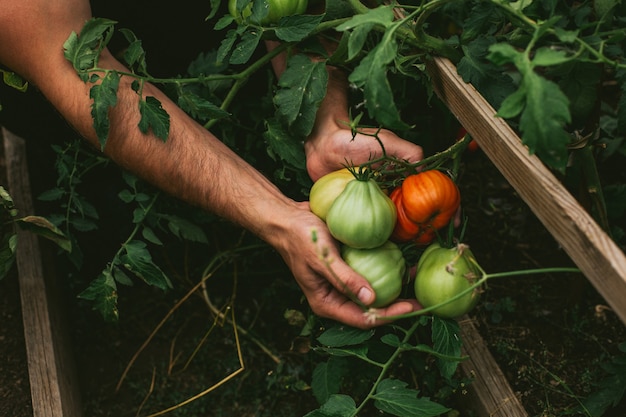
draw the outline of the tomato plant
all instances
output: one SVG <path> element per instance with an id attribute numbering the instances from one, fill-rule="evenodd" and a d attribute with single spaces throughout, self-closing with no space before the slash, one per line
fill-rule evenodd
<path id="1" fill-rule="evenodd" d="M 323 176 L 316 181 L 311 188 L 309 196 L 310 208 L 312 212 L 325 221 L 328 211 L 335 200 L 341 193 L 349 182 L 356 179 L 354 175 L 348 168 L 345 168 L 329 173 Z"/>
<path id="2" fill-rule="evenodd" d="M 378 247 L 367 249 L 359 249 L 347 246 L 342 247 L 342 257 L 346 263 L 365 278 L 366 278 L 371 285 L 376 295 L 375 302 L 370 306 L 376 308 L 383 307 L 389 304 L 393 301 L 400 295 L 406 270 L 406 264 L 403 257 L 403 253 L 395 243 L 388 241 Z"/>
<path id="3" fill-rule="evenodd" d="M 404 179 L 401 186 L 394 189 L 391 194 L 391 198 L 396 207 L 398 220 L 393 233 L 393 239 L 400 242 L 414 241 L 420 244 L 428 244 L 434 239 L 436 231 L 448 224 L 460 206 L 460 191 L 451 178 L 437 170 L 429 170 L 411 175 Z"/>
<path id="4" fill-rule="evenodd" d="M 393 202 L 381 189 L 373 179 L 358 179 L 348 182 L 345 188 L 332 204 L 325 219 L 330 232 L 338 241 L 355 248 L 374 248 L 383 244 L 388 240 L 392 233 L 396 222 L 396 210 Z"/>
<path id="5" fill-rule="evenodd" d="M 456 296 L 469 289 L 481 277 L 481 272 L 470 249 L 463 243 L 451 248 L 442 247 L 436 242 L 425 249 L 418 262 L 414 286 L 416 298 L 425 309 L 442 303 Z M 445 318 L 455 318 L 467 313 L 475 306 L 479 298 L 479 290 L 473 290 L 458 298 L 433 310 L 433 314 Z"/>
<path id="6" fill-rule="evenodd" d="M 262 25 L 277 23 L 282 17 L 304 13 L 308 5 L 308 0 L 267 0 L 261 1 L 239 0 L 229 0 L 228 6 L 230 14 L 239 22 L 251 17 L 257 9 L 261 11 L 261 15 L 267 10 L 265 17 L 259 18 L 259 23 Z M 262 6 L 267 5 L 267 9 Z"/>

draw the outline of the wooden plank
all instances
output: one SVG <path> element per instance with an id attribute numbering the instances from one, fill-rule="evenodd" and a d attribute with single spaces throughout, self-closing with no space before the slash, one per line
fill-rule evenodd
<path id="1" fill-rule="evenodd" d="M 625 324 L 626 321 L 626 273 L 626 258 L 623 252 L 535 155 L 531 155 L 516 134 L 505 121 L 495 116 L 495 111 L 471 85 L 464 82 L 451 62 L 444 58 L 436 58 L 426 64 L 437 94 L 479 144 L 481 148 L 566 252 Z"/>
<path id="2" fill-rule="evenodd" d="M 82 413 L 78 385 L 74 376 L 74 369 L 64 327 L 64 323 L 59 306 L 55 304 L 57 294 L 52 275 L 44 272 L 40 243 L 36 234 L 19 230 L 16 262 L 19 278 L 20 293 L 29 376 L 34 417 L 80 417 Z M 8 189 L 20 214 L 25 215 L 34 213 L 26 155 L 26 147 L 23 139 L 2 128 L 2 135 L 7 166 Z"/>
<path id="3" fill-rule="evenodd" d="M 467 389 L 469 397 L 462 402 L 470 402 L 469 408 L 478 416 L 501 417 L 528 417 L 528 414 L 511 388 L 506 378 L 488 349 L 473 321 L 465 316 L 460 322 L 464 353 L 469 358 L 462 362 L 460 366 L 465 376 L 473 380 Z"/>

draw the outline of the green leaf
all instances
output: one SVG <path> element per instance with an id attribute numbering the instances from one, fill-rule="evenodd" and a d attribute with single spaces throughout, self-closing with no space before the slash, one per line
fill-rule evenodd
<path id="1" fill-rule="evenodd" d="M 131 30 L 122 28 L 120 31 L 124 36 L 129 44 L 124 51 L 124 60 L 130 68 L 136 67 L 139 73 L 146 75 L 147 74 L 146 61 L 146 54 L 141 42 Z"/>
<path id="2" fill-rule="evenodd" d="M 318 341 L 323 345 L 330 347 L 339 347 L 359 344 L 371 338 L 374 334 L 374 330 L 363 330 L 351 327 L 346 325 L 338 324 L 325 331 L 318 337 Z"/>
<path id="3" fill-rule="evenodd" d="M 161 217 L 168 221 L 167 225 L 169 229 L 176 237 L 190 241 L 202 243 L 207 243 L 208 241 L 206 234 L 200 227 L 189 221 L 181 217 L 173 215 L 162 215 Z"/>
<path id="4" fill-rule="evenodd" d="M 410 127 L 400 120 L 399 112 L 395 104 L 392 89 L 387 77 L 387 66 L 394 61 L 398 52 L 398 46 L 394 30 L 387 30 L 381 40 L 368 54 L 359 64 L 349 76 L 349 81 L 364 89 L 365 104 L 371 117 L 378 121 L 380 124 L 389 128 L 406 129 Z"/>
<path id="5" fill-rule="evenodd" d="M 266 124 L 268 129 L 264 134 L 264 138 L 268 145 L 267 150 L 269 155 L 276 159 L 276 155 L 281 160 L 298 169 L 304 169 L 306 165 L 306 160 L 304 150 L 300 141 L 296 140 L 284 130 L 281 124 L 275 119 L 269 119 Z"/>
<path id="6" fill-rule="evenodd" d="M 516 117 L 521 114 L 524 109 L 526 102 L 526 91 L 524 87 L 520 87 L 516 91 L 505 98 L 500 107 L 496 115 L 503 118 L 512 118 Z"/>
<path id="7" fill-rule="evenodd" d="M 364 25 L 368 26 L 377 25 L 387 28 L 394 20 L 394 15 L 392 6 L 380 6 L 370 10 L 362 14 L 355 14 L 352 18 L 336 27 L 336 31 L 346 31 L 351 30 L 359 26 Z"/>
<path id="8" fill-rule="evenodd" d="M 331 357 L 327 362 L 322 362 L 317 365 L 313 372 L 311 386 L 315 397 L 319 404 L 323 404 L 327 402 L 332 395 L 339 393 L 341 385 L 341 380 L 348 370 L 343 359 L 335 357 Z"/>
<path id="9" fill-rule="evenodd" d="M 166 274 L 154 263 L 145 243 L 135 240 L 127 243 L 124 247 L 126 253 L 119 259 L 125 267 L 147 283 L 163 290 L 169 289 L 173 286 Z"/>
<path id="10" fill-rule="evenodd" d="M 87 80 L 88 74 L 84 72 L 96 66 L 101 51 L 106 45 L 110 39 L 113 27 L 117 22 L 108 19 L 100 18 L 92 18 L 85 23 L 79 36 L 73 31 L 63 45 L 65 58 L 70 61 L 83 80 Z"/>
<path id="11" fill-rule="evenodd" d="M 43 192 L 38 196 L 38 200 L 43 201 L 56 201 L 60 199 L 64 196 L 66 192 L 64 188 L 57 187 L 57 188 L 50 189 Z"/>
<path id="12" fill-rule="evenodd" d="M 155 233 L 150 227 L 144 226 L 142 230 L 142 237 L 148 241 L 154 244 L 162 246 L 164 244 L 163 243 L 158 237 Z"/>
<path id="13" fill-rule="evenodd" d="M 559 65 L 569 61 L 571 59 L 564 50 L 557 50 L 546 47 L 540 47 L 536 51 L 531 63 L 535 66 L 550 66 Z"/>
<path id="14" fill-rule="evenodd" d="M 0 242 L 0 280 L 2 280 L 8 273 L 11 269 L 14 263 L 15 259 L 15 255 L 17 244 L 17 234 L 11 233 L 7 233 L 2 235 L 2 239 Z"/>
<path id="15" fill-rule="evenodd" d="M 62 249 L 71 253 L 72 247 L 70 239 L 58 228 L 48 220 L 39 216 L 27 216 L 17 220 L 17 222 L 21 228 L 35 233 L 55 243 Z"/>
<path id="16" fill-rule="evenodd" d="M 19 91 L 24 92 L 28 89 L 28 83 L 21 77 L 15 73 L 7 70 L 0 69 L 0 72 L 2 72 L 3 78 L 3 82 L 7 85 Z"/>
<path id="17" fill-rule="evenodd" d="M 294 55 L 288 59 L 287 66 L 278 83 L 280 89 L 275 93 L 274 101 L 277 107 L 277 114 L 290 128 L 296 135 L 307 136 L 312 130 L 318 108 L 326 93 L 328 75 L 324 62 L 314 62 L 304 55 Z"/>
<path id="18" fill-rule="evenodd" d="M 232 50 L 229 62 L 234 65 L 242 64 L 246 64 L 252 56 L 254 52 L 257 48 L 262 38 L 263 31 L 254 28 L 250 28 L 244 32 L 239 43 L 236 44 Z"/>
<path id="19" fill-rule="evenodd" d="M 440 370 L 441 374 L 446 380 L 450 380 L 456 370 L 460 358 L 462 343 L 460 336 L 460 329 L 457 321 L 449 319 L 443 319 L 433 316 L 432 331 L 433 349 L 438 352 L 447 357 L 456 357 L 458 360 L 452 360 L 439 358 L 437 364 Z"/>
<path id="20" fill-rule="evenodd" d="M 323 19 L 325 15 L 292 15 L 281 18 L 278 25 L 275 29 L 276 36 L 281 40 L 287 42 L 297 42 L 306 38 L 319 24 Z"/>
<path id="21" fill-rule="evenodd" d="M 79 298 L 92 301 L 93 303 L 93 309 L 98 311 L 106 321 L 117 321 L 119 318 L 119 312 L 117 306 L 118 295 L 117 294 L 117 287 L 113 278 L 108 270 L 104 270 L 96 279 L 91 282 L 89 286 L 78 295 Z"/>
<path id="22" fill-rule="evenodd" d="M 90 97 L 93 101 L 91 108 L 91 113 L 93 120 L 93 126 L 96 132 L 102 150 L 104 149 L 108 136 L 110 127 L 109 110 L 117 104 L 117 94 L 120 78 L 119 74 L 115 71 L 111 71 L 103 78 L 100 83 L 92 86 L 90 90 Z"/>
<path id="23" fill-rule="evenodd" d="M 353 399 L 346 395 L 337 394 L 331 396 L 326 403 L 325 403 L 318 409 L 308 413 L 303 417 L 353 417 L 356 411 L 356 405 Z"/>
<path id="24" fill-rule="evenodd" d="M 559 171 L 564 172 L 567 162 L 567 145 L 570 141 L 570 137 L 563 127 L 571 121 L 569 109 L 569 100 L 556 84 L 533 72 L 529 72 L 523 78 L 523 84 L 526 94 L 526 102 L 524 110 L 520 118 L 520 127 L 523 142 L 528 146 L 531 153 L 536 152 L 545 164 Z"/>
<path id="25" fill-rule="evenodd" d="M 418 391 L 407 388 L 407 383 L 394 379 L 385 379 L 379 383 L 373 396 L 377 408 L 387 413 L 400 417 L 434 417 L 439 416 L 451 409 L 449 409 L 427 398 L 418 398 Z"/>
<path id="26" fill-rule="evenodd" d="M 238 37 L 238 31 L 233 29 L 232 29 L 227 32 L 225 36 L 222 40 L 218 49 L 217 54 L 217 59 L 216 57 L 218 63 L 223 63 L 228 62 L 228 58 L 231 53 L 233 47 Z"/>
<path id="27" fill-rule="evenodd" d="M 466 83 L 471 83 L 494 108 L 498 108 L 504 99 L 516 90 L 511 77 L 502 71 L 486 59 L 489 46 L 494 43 L 494 38 L 490 37 L 480 37 L 463 47 L 463 56 L 457 65 L 457 71 Z"/>
<path id="28" fill-rule="evenodd" d="M 206 121 L 212 119 L 219 120 L 228 117 L 230 114 L 211 102 L 201 97 L 190 91 L 186 90 L 178 98 L 177 102 L 179 107 L 194 118 L 201 121 Z"/>
<path id="29" fill-rule="evenodd" d="M 154 97 L 149 96 L 139 102 L 140 108 L 141 119 L 138 125 L 141 132 L 145 134 L 150 129 L 159 138 L 164 141 L 168 139 L 170 124 L 170 118 L 166 111 L 163 108 L 160 101 Z"/>

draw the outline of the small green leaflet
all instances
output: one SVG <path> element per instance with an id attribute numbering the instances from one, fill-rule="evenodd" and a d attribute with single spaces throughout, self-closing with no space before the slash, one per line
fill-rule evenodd
<path id="1" fill-rule="evenodd" d="M 354 417 L 356 410 L 356 405 L 353 399 L 346 395 L 336 394 L 331 396 L 327 402 L 322 405 L 319 409 L 307 413 L 304 417 Z"/>
<path id="2" fill-rule="evenodd" d="M 371 117 L 378 121 L 382 125 L 391 128 L 405 129 L 409 127 L 399 118 L 399 112 L 395 103 L 392 89 L 387 78 L 387 68 L 396 58 L 398 47 L 395 32 L 395 26 L 389 25 L 381 40 L 359 64 L 349 76 L 349 81 L 353 83 L 358 87 L 362 87 L 364 92 L 365 104 Z"/>
<path id="3" fill-rule="evenodd" d="M 149 96 L 144 99 L 139 101 L 139 105 L 141 117 L 140 121 L 138 125 L 141 132 L 145 134 L 150 128 L 155 136 L 166 142 L 169 133 L 170 123 L 170 118 L 166 111 L 163 108 L 160 101 L 154 97 Z"/>
<path id="4" fill-rule="evenodd" d="M 458 363 L 456 360 L 449 360 L 450 356 L 460 359 L 462 343 L 460 336 L 460 329 L 457 321 L 450 319 L 443 319 L 433 316 L 432 330 L 433 349 L 448 358 L 438 358 L 437 363 L 440 370 L 441 374 L 446 380 L 450 380 L 456 370 Z"/>
<path id="5" fill-rule="evenodd" d="M 3 77 L 3 82 L 7 85 L 22 92 L 26 91 L 28 86 L 28 82 L 27 82 L 18 75 L 13 72 L 0 69 Z"/>
<path id="6" fill-rule="evenodd" d="M 374 398 L 376 407 L 385 412 L 400 417 L 436 417 L 451 410 L 425 397 L 418 397 L 418 391 L 408 388 L 406 383 L 402 381 L 394 379 L 385 379 L 378 384 Z"/>
<path id="7" fill-rule="evenodd" d="M 318 340 L 322 345 L 330 347 L 340 347 L 352 345 L 357 345 L 371 338 L 374 334 L 374 330 L 362 330 L 345 325 L 339 325 L 339 324 L 326 330 L 318 338 Z"/>
<path id="8" fill-rule="evenodd" d="M 120 258 L 122 265 L 149 284 L 164 290 L 171 288 L 172 285 L 169 279 L 161 269 L 154 263 L 145 243 L 141 241 L 135 240 L 127 243 L 124 247 L 126 253 Z"/>
<path id="9" fill-rule="evenodd" d="M 268 145 L 267 151 L 270 156 L 276 160 L 276 156 L 290 165 L 298 169 L 304 169 L 306 164 L 304 151 L 301 142 L 295 139 L 285 131 L 279 121 L 275 119 L 269 119 L 266 123 L 267 129 L 263 136 Z"/>
<path id="10" fill-rule="evenodd" d="M 98 277 L 91 282 L 89 286 L 78 295 L 79 298 L 92 301 L 94 302 L 93 309 L 98 311 L 106 321 L 117 321 L 119 317 L 119 312 L 117 306 L 117 301 L 118 297 L 117 292 L 117 287 L 113 278 L 113 277 L 108 270 L 104 270 Z"/>
<path id="11" fill-rule="evenodd" d="M 323 404 L 327 402 L 332 395 L 339 393 L 342 378 L 348 370 L 343 359 L 335 357 L 331 357 L 327 362 L 322 362 L 317 365 L 313 372 L 311 386 L 315 397 L 319 404 Z"/>
<path id="12" fill-rule="evenodd" d="M 279 80 L 279 90 L 275 93 L 274 101 L 277 107 L 277 115 L 286 122 L 292 132 L 299 136 L 307 136 L 312 130 L 318 108 L 326 93 L 328 75 L 324 62 L 314 62 L 305 55 L 295 55 L 289 58 L 286 69 Z"/>
<path id="13" fill-rule="evenodd" d="M 232 50 L 229 62 L 234 65 L 242 64 L 246 64 L 252 56 L 254 52 L 257 48 L 262 38 L 263 31 L 253 28 L 251 28 L 242 34 L 240 42 L 236 44 Z"/>
<path id="14" fill-rule="evenodd" d="M 2 235 L 2 239 L 0 242 L 0 280 L 2 280 L 8 273 L 10 271 L 15 259 L 15 255 L 17 244 L 17 234 L 11 233 L 6 233 Z"/>
<path id="15" fill-rule="evenodd" d="M 293 15 L 281 18 L 278 25 L 274 30 L 275 30 L 276 37 L 285 42 L 297 42 L 306 38 L 319 24 L 323 19 L 325 15 Z"/>
<path id="16" fill-rule="evenodd" d="M 220 107 L 188 90 L 184 90 L 178 97 L 177 104 L 187 113 L 197 120 L 205 122 L 211 119 L 222 119 L 229 116 L 229 113 L 221 109 Z"/>
<path id="17" fill-rule="evenodd" d="M 101 51 L 108 43 L 112 35 L 112 30 L 116 22 L 112 20 L 101 18 L 92 18 L 85 23 L 79 36 L 73 31 L 63 45 L 65 58 L 70 61 L 83 81 L 87 81 L 89 75 L 86 71 L 92 68 L 96 65 Z"/>
<path id="18" fill-rule="evenodd" d="M 509 44 L 498 43 L 490 46 L 488 58 L 497 65 L 503 65 L 509 63 L 514 63 L 521 75 L 521 81 L 517 90 L 505 99 L 498 110 L 497 116 L 509 119 L 520 116 L 520 123 L 519 128 L 522 134 L 522 140 L 528 147 L 531 154 L 536 152 L 543 162 L 548 166 L 563 173 L 567 163 L 567 145 L 571 140 L 564 127 L 571 121 L 569 106 L 569 100 L 555 83 L 543 77 L 534 71 L 535 63 L 523 52 L 519 52 Z M 563 57 L 558 54 L 543 52 L 540 61 L 544 65 L 553 62 L 562 63 Z"/>
<path id="19" fill-rule="evenodd" d="M 107 72 L 105 77 L 101 79 L 100 83 L 92 86 L 90 90 L 90 98 L 93 100 L 91 108 L 91 113 L 93 120 L 93 126 L 98 138 L 102 150 L 104 149 L 108 136 L 110 127 L 109 110 L 117 104 L 117 94 L 120 78 L 119 74 L 115 71 Z"/>

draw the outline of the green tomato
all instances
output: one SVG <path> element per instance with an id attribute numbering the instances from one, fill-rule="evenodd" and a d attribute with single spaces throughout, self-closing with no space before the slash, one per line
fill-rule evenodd
<path id="1" fill-rule="evenodd" d="M 446 301 L 471 287 L 480 278 L 481 274 L 474 257 L 468 246 L 460 244 L 452 248 L 441 247 L 438 243 L 434 243 L 425 250 L 418 261 L 414 287 L 416 298 L 421 305 L 426 308 L 434 306 Z M 456 318 L 470 311 L 477 304 L 479 297 L 479 291 L 474 290 L 455 300 L 433 310 L 432 314 L 445 318 Z"/>
<path id="2" fill-rule="evenodd" d="M 374 248 L 380 246 L 388 240 L 395 227 L 396 217 L 396 210 L 393 202 L 380 188 L 374 180 L 361 180 L 357 179 L 347 183 L 344 189 L 331 205 L 326 217 L 326 222 L 331 235 L 340 242 L 355 248 Z"/>
<path id="3" fill-rule="evenodd" d="M 309 197 L 310 209 L 315 214 L 321 219 L 325 221 L 328 211 L 335 200 L 344 190 L 348 182 L 355 180 L 355 176 L 346 168 L 344 168 L 327 174 L 318 179 L 313 185 L 310 191 Z"/>
<path id="4" fill-rule="evenodd" d="M 376 295 L 375 302 L 370 306 L 377 308 L 386 306 L 395 300 L 400 295 L 406 270 L 406 265 L 402 252 L 396 244 L 390 241 L 388 241 L 379 247 L 368 249 L 359 249 L 347 246 L 342 247 L 342 257 L 346 263 L 365 278 L 371 285 Z"/>
<path id="5" fill-rule="evenodd" d="M 264 25 L 277 23 L 282 17 L 304 13 L 308 6 L 308 0 L 265 0 L 259 3 L 260 8 L 264 6 L 267 8 L 267 14 L 258 21 L 259 24 Z M 236 0 L 229 0 L 228 7 L 230 13 L 238 23 L 252 16 L 253 12 L 262 12 L 262 9 L 259 11 L 254 10 L 254 1 Z M 238 2 L 242 7 L 237 8 Z"/>

